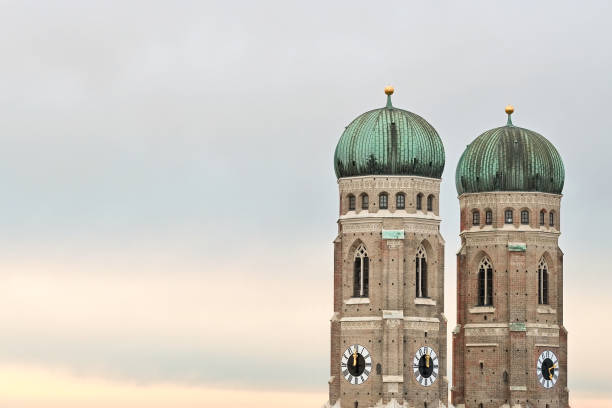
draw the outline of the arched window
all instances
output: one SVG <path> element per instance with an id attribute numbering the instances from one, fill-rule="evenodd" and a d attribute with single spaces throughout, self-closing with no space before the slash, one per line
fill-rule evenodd
<path id="1" fill-rule="evenodd" d="M 396 208 L 399 209 L 405 209 L 405 194 L 403 193 L 399 193 L 397 194 L 396 195 Z"/>
<path id="2" fill-rule="evenodd" d="M 376 366 L 376 373 L 377 375 L 381 375 L 382 373 L 382 368 L 380 363 L 379 362 Z"/>
<path id="3" fill-rule="evenodd" d="M 548 304 L 548 269 L 546 261 L 543 256 L 539 263 L 538 268 L 538 304 Z"/>
<path id="4" fill-rule="evenodd" d="M 356 206 L 356 199 L 354 195 L 350 194 L 349 196 L 348 194 L 349 211 L 351 211 L 355 210 Z"/>
<path id="5" fill-rule="evenodd" d="M 473 210 L 472 214 L 473 222 L 472 222 L 474 226 L 476 226 L 480 225 L 480 212 L 477 210 Z"/>
<path id="6" fill-rule="evenodd" d="M 365 246 L 362 243 L 357 249 L 355 253 L 354 266 L 354 276 L 353 297 L 368 297 L 369 279 L 369 260 Z"/>
<path id="7" fill-rule="evenodd" d="M 422 210 L 422 202 L 423 194 L 419 193 L 416 197 L 416 209 L 418 210 Z"/>
<path id="8" fill-rule="evenodd" d="M 541 226 L 544 226 L 545 224 L 545 216 L 546 212 L 545 210 L 541 210 L 540 213 L 540 220 L 539 222 Z"/>
<path id="9" fill-rule="evenodd" d="M 433 205 L 434 197 L 433 195 L 429 195 L 427 198 L 427 211 L 433 211 Z"/>
<path id="10" fill-rule="evenodd" d="M 505 211 L 505 223 L 508 224 L 513 224 L 513 211 L 512 209 L 508 209 L 506 210 Z"/>
<path id="11" fill-rule="evenodd" d="M 427 257 L 425 249 L 421 244 L 418 249 L 416 255 L 415 261 L 416 269 L 416 297 L 427 297 Z"/>
<path id="12" fill-rule="evenodd" d="M 492 210 L 486 210 L 485 215 L 485 221 L 486 225 L 492 225 L 493 221 L 493 214 Z"/>
<path id="13" fill-rule="evenodd" d="M 369 198 L 367 194 L 363 193 L 361 196 L 361 207 L 363 210 L 367 210 L 369 207 Z"/>
<path id="14" fill-rule="evenodd" d="M 554 211 L 550 211 L 549 216 L 549 224 L 550 226 L 554 226 L 555 224 L 555 215 Z"/>
<path id="15" fill-rule="evenodd" d="M 521 213 L 521 224 L 526 225 L 530 224 L 529 223 L 529 211 L 525 210 L 522 210 Z"/>
<path id="16" fill-rule="evenodd" d="M 388 197 L 387 193 L 381 193 L 379 196 L 379 208 L 382 209 L 387 209 L 388 207 Z"/>
<path id="17" fill-rule="evenodd" d="M 493 269 L 491 263 L 489 259 L 485 257 L 481 261 L 479 266 L 478 277 L 478 305 L 483 306 L 489 306 L 493 304 L 493 275 L 492 277 Z"/>

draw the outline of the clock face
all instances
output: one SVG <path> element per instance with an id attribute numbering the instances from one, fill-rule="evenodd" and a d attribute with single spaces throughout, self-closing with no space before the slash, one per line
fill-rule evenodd
<path id="1" fill-rule="evenodd" d="M 541 385 L 546 388 L 552 388 L 556 383 L 558 379 L 559 375 L 559 362 L 555 354 L 551 351 L 546 350 L 542 352 L 538 359 L 537 364 L 537 371 L 538 379 Z"/>
<path id="2" fill-rule="evenodd" d="M 417 381 L 424 386 L 431 386 L 437 379 L 439 372 L 439 362 L 438 357 L 434 350 L 426 345 L 418 349 L 413 360 L 413 370 Z"/>
<path id="3" fill-rule="evenodd" d="M 359 385 L 367 380 L 371 372 L 372 364 L 371 355 L 365 347 L 357 344 L 349 346 L 342 355 L 341 364 L 341 370 L 346 380 L 350 383 L 355 385 Z"/>

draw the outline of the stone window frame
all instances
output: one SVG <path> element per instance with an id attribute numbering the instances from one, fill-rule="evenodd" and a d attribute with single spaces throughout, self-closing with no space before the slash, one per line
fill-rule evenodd
<path id="1" fill-rule="evenodd" d="M 425 248 L 423 244 L 420 244 L 416 251 L 415 258 L 415 282 L 416 292 L 415 294 L 416 298 L 428 298 L 428 278 L 427 257 L 427 253 Z"/>
<path id="2" fill-rule="evenodd" d="M 529 209 L 525 208 L 522 208 L 520 212 L 520 224 L 523 225 L 529 225 L 530 223 L 530 213 Z"/>
<path id="3" fill-rule="evenodd" d="M 388 209 L 389 205 L 389 199 L 388 201 L 389 194 L 386 192 L 381 192 L 378 197 L 379 203 L 379 209 Z"/>
<path id="4" fill-rule="evenodd" d="M 405 209 L 406 197 L 406 195 L 402 192 L 400 192 L 396 194 L 396 209 Z"/>
<path id="5" fill-rule="evenodd" d="M 369 198 L 368 194 L 364 192 L 365 193 L 361 193 L 360 197 L 361 205 L 361 209 L 364 210 L 369 210 Z"/>
<path id="6" fill-rule="evenodd" d="M 486 209 L 485 210 L 485 225 L 493 225 L 493 213 L 492 209 L 488 208 Z"/>
<path id="7" fill-rule="evenodd" d="M 549 226 L 554 227 L 555 225 L 555 212 L 554 210 L 550 210 L 549 213 Z"/>
<path id="8" fill-rule="evenodd" d="M 480 224 L 480 211 L 477 209 L 473 209 L 472 212 L 472 225 L 475 226 L 479 226 Z"/>
<path id="9" fill-rule="evenodd" d="M 418 210 L 422 211 L 422 200 L 424 195 L 423 194 L 419 192 L 416 196 L 416 210 Z"/>
<path id="10" fill-rule="evenodd" d="M 348 210 L 351 211 L 355 211 L 356 209 L 356 199 L 355 195 L 351 194 L 348 194 L 347 198 L 348 202 Z"/>
<path id="11" fill-rule="evenodd" d="M 493 306 L 493 273 L 494 269 L 490 260 L 487 256 L 484 256 L 479 263 L 477 277 L 478 280 L 477 285 L 477 302 L 478 306 Z"/>
<path id="12" fill-rule="evenodd" d="M 429 194 L 427 197 L 427 212 L 434 211 L 434 205 L 435 195 L 433 194 Z"/>
<path id="13" fill-rule="evenodd" d="M 357 248 L 354 253 L 353 284 L 353 298 L 367 298 L 369 295 L 369 268 L 370 264 L 368 254 L 365 246 L 362 242 Z"/>
<path id="14" fill-rule="evenodd" d="M 549 305 L 550 298 L 549 293 L 550 278 L 549 269 L 547 262 L 544 256 L 542 256 L 538 265 L 537 273 L 538 275 L 538 305 Z"/>
<path id="15" fill-rule="evenodd" d="M 509 225 L 514 224 L 514 209 L 510 208 L 506 208 L 504 211 L 504 224 L 508 224 Z"/>

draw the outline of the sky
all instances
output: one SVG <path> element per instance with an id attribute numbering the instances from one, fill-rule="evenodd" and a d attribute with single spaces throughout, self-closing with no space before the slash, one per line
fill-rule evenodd
<path id="1" fill-rule="evenodd" d="M 610 263 L 611 140 L 609 119 L 612 96 L 612 4 L 608 1 L 448 1 L 426 2 L 404 1 L 218 1 L 0 1 L 0 328 L 0 405 L 14 408 L 97 407 L 285 407 L 317 407 L 326 402 L 329 371 L 329 319 L 332 313 L 332 242 L 337 231 L 337 187 L 332 157 L 343 128 L 360 113 L 385 105 L 384 86 L 395 86 L 394 105 L 421 115 L 437 129 L 446 149 L 446 163 L 441 190 L 442 233 L 446 241 L 445 288 L 449 333 L 455 325 L 455 253 L 458 248 L 459 210 L 454 183 L 454 168 L 465 146 L 485 130 L 505 124 L 504 106 L 515 105 L 514 124 L 543 134 L 558 148 L 566 167 L 560 245 L 565 253 L 565 325 L 569 331 L 569 383 L 571 403 L 580 407 L 612 407 L 612 371 L 592 368 L 611 366 L 609 312 L 612 307 Z"/>

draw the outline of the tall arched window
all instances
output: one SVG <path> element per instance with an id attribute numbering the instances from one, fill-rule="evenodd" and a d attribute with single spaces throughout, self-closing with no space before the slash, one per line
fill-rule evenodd
<path id="1" fill-rule="evenodd" d="M 356 200 L 354 195 L 350 194 L 348 196 L 349 211 L 351 211 L 355 210 L 356 206 Z"/>
<path id="2" fill-rule="evenodd" d="M 493 214 L 492 210 L 486 210 L 485 215 L 485 221 L 486 225 L 492 225 L 493 221 Z"/>
<path id="3" fill-rule="evenodd" d="M 404 193 L 398 193 L 396 196 L 396 208 L 399 209 L 405 209 L 405 197 Z"/>
<path id="4" fill-rule="evenodd" d="M 489 306 L 493 304 L 493 270 L 492 265 L 489 259 L 486 257 L 481 260 L 479 267 L 478 276 L 478 305 L 483 306 Z"/>
<path id="5" fill-rule="evenodd" d="M 369 279 L 369 260 L 365 246 L 362 243 L 357 249 L 355 253 L 354 266 L 354 286 L 353 297 L 368 297 Z"/>
<path id="6" fill-rule="evenodd" d="M 429 195 L 427 198 L 427 211 L 433 211 L 433 205 L 434 197 L 433 195 Z"/>
<path id="7" fill-rule="evenodd" d="M 539 263 L 538 268 L 538 304 L 548 304 L 548 269 L 546 261 L 544 257 L 542 257 Z"/>
<path id="8" fill-rule="evenodd" d="M 513 224 L 513 211 L 512 209 L 508 209 L 506 210 L 505 211 L 505 223 L 508 224 Z"/>
<path id="9" fill-rule="evenodd" d="M 540 220 L 539 222 L 541 226 L 544 226 L 545 224 L 545 216 L 546 212 L 545 210 L 541 210 L 540 213 Z"/>
<path id="10" fill-rule="evenodd" d="M 360 207 L 364 210 L 367 210 L 369 207 L 369 198 L 367 194 L 363 193 L 361 196 L 361 203 L 362 207 Z"/>
<path id="11" fill-rule="evenodd" d="M 530 224 L 529 223 L 529 211 L 527 210 L 522 210 L 521 213 L 521 224 L 526 225 Z"/>
<path id="12" fill-rule="evenodd" d="M 472 215 L 473 220 L 472 224 L 475 226 L 481 225 L 480 224 L 480 212 L 477 210 L 473 210 Z"/>
<path id="13" fill-rule="evenodd" d="M 415 261 L 416 269 L 416 297 L 427 297 L 427 255 L 424 247 L 421 245 L 418 249 L 416 255 Z"/>
<path id="14" fill-rule="evenodd" d="M 422 202 L 423 194 L 419 193 L 418 193 L 416 197 L 416 209 L 418 210 L 422 210 Z"/>
<path id="15" fill-rule="evenodd" d="M 381 193 L 379 196 L 379 208 L 382 209 L 387 209 L 388 207 L 388 194 L 386 193 Z"/>

